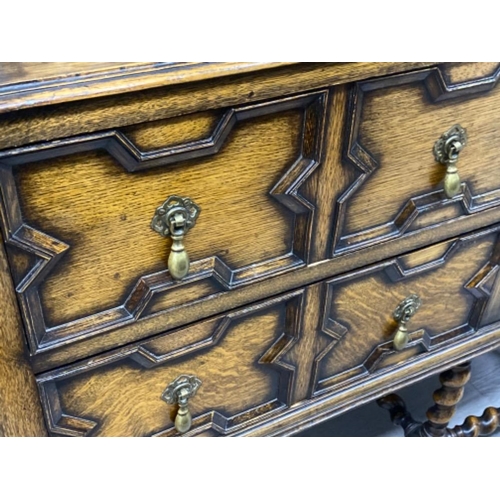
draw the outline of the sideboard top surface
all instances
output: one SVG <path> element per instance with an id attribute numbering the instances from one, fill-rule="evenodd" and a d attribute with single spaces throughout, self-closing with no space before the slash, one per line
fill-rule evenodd
<path id="1" fill-rule="evenodd" d="M 270 78 L 268 84 L 282 86 L 298 71 L 303 74 L 302 81 L 306 75 L 307 84 L 313 85 L 315 81 L 321 81 L 325 71 L 332 84 L 355 80 L 361 76 L 369 77 L 427 67 L 433 63 L 372 63 L 303 63 L 281 62 L 71 62 L 11 62 L 0 64 L 0 114 L 21 109 L 118 94 L 160 87 L 183 84 L 191 84 L 224 77 L 234 77 L 268 70 Z"/>

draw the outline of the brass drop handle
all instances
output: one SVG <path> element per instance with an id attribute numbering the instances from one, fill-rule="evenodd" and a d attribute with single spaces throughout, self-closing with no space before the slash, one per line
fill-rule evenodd
<path id="1" fill-rule="evenodd" d="M 201 381 L 196 377 L 192 375 L 181 375 L 166 387 L 161 397 L 163 400 L 169 404 L 178 404 L 179 407 L 176 416 L 174 425 L 177 431 L 182 434 L 190 430 L 192 423 L 192 417 L 188 405 L 189 399 L 194 396 L 201 385 Z"/>
<path id="2" fill-rule="evenodd" d="M 400 351 L 406 347 L 409 339 L 406 325 L 407 323 L 419 308 L 421 304 L 420 298 L 415 294 L 411 294 L 399 304 L 393 314 L 394 319 L 398 322 L 398 328 L 393 339 L 393 346 L 395 350 Z"/>
<path id="3" fill-rule="evenodd" d="M 194 226 L 201 209 L 190 198 L 173 195 L 168 197 L 166 201 L 156 209 L 155 214 L 151 223 L 151 227 L 162 236 L 166 237 L 170 236 L 173 239 L 170 254 L 168 260 L 168 269 L 172 278 L 179 280 L 185 277 L 189 270 L 190 262 L 189 257 L 185 249 L 183 240 L 188 230 Z"/>
<path id="4" fill-rule="evenodd" d="M 455 125 L 440 137 L 436 142 L 433 150 L 436 161 L 446 166 L 447 168 L 444 181 L 444 192 L 448 198 L 452 198 L 460 192 L 461 188 L 461 183 L 457 168 L 457 163 L 459 154 L 465 146 L 467 142 L 467 135 L 466 130 L 457 124 Z"/>

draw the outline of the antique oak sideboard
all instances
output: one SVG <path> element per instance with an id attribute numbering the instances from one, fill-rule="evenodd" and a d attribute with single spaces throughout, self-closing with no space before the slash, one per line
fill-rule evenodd
<path id="1" fill-rule="evenodd" d="M 0 264 L 0 436 L 288 436 L 376 398 L 408 435 L 473 435 L 489 433 L 499 425 L 497 408 L 452 430 L 447 427 L 468 377 L 470 359 L 500 346 L 500 108 L 499 63 L 10 63 L 0 66 Z M 443 370 L 442 384 L 424 425 L 413 421 L 394 391 Z"/>

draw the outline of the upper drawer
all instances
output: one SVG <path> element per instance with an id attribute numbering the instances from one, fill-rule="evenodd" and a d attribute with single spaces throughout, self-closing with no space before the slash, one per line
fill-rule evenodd
<path id="1" fill-rule="evenodd" d="M 316 195 L 304 196 L 299 191 L 320 164 L 328 93 L 322 91 L 253 105 L 198 113 L 176 119 L 157 121 L 5 151 L 0 157 L 0 182 L 3 201 L 3 227 L 16 288 L 19 297 L 32 351 L 37 352 L 53 348 L 68 341 L 96 334 L 243 285 L 304 266 L 310 261 L 311 237 Z M 183 240 L 191 264 L 189 273 L 181 279 L 166 270 L 173 240 L 154 231 L 153 219 L 158 208 L 173 196 L 190 198 L 200 209 L 200 215 Z"/>
<path id="2" fill-rule="evenodd" d="M 500 141 L 500 130 L 496 124 L 500 114 L 500 89 L 495 87 L 500 71 L 499 63 L 478 64 L 450 64 L 437 68 L 357 83 L 351 88 L 345 143 L 345 168 L 351 171 L 352 184 L 339 200 L 338 230 L 336 236 L 335 252 L 340 253 L 386 240 L 499 205 L 500 201 L 500 162 L 497 152 Z M 434 147 L 437 141 L 456 125 L 460 125 L 467 133 L 458 139 L 463 148 L 458 154 L 452 150 L 453 134 L 449 134 L 450 144 L 441 148 L 446 150 L 442 164 L 436 161 Z M 446 158 L 455 160 L 447 164 L 452 168 L 458 168 L 459 185 L 456 193 L 443 191 L 447 172 Z"/>

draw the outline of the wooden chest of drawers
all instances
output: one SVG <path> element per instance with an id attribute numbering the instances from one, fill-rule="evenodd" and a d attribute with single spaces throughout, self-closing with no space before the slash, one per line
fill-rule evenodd
<path id="1" fill-rule="evenodd" d="M 1 289 L 5 302 L 0 342 L 0 434 L 141 436 L 210 435 L 288 435 L 500 345 L 500 292 L 498 274 L 500 215 L 499 145 L 500 94 L 496 86 L 499 63 L 166 64 L 71 67 L 63 74 L 57 66 L 7 65 L 0 88 L 0 155 L 1 227 L 6 250 L 1 255 Z"/>

